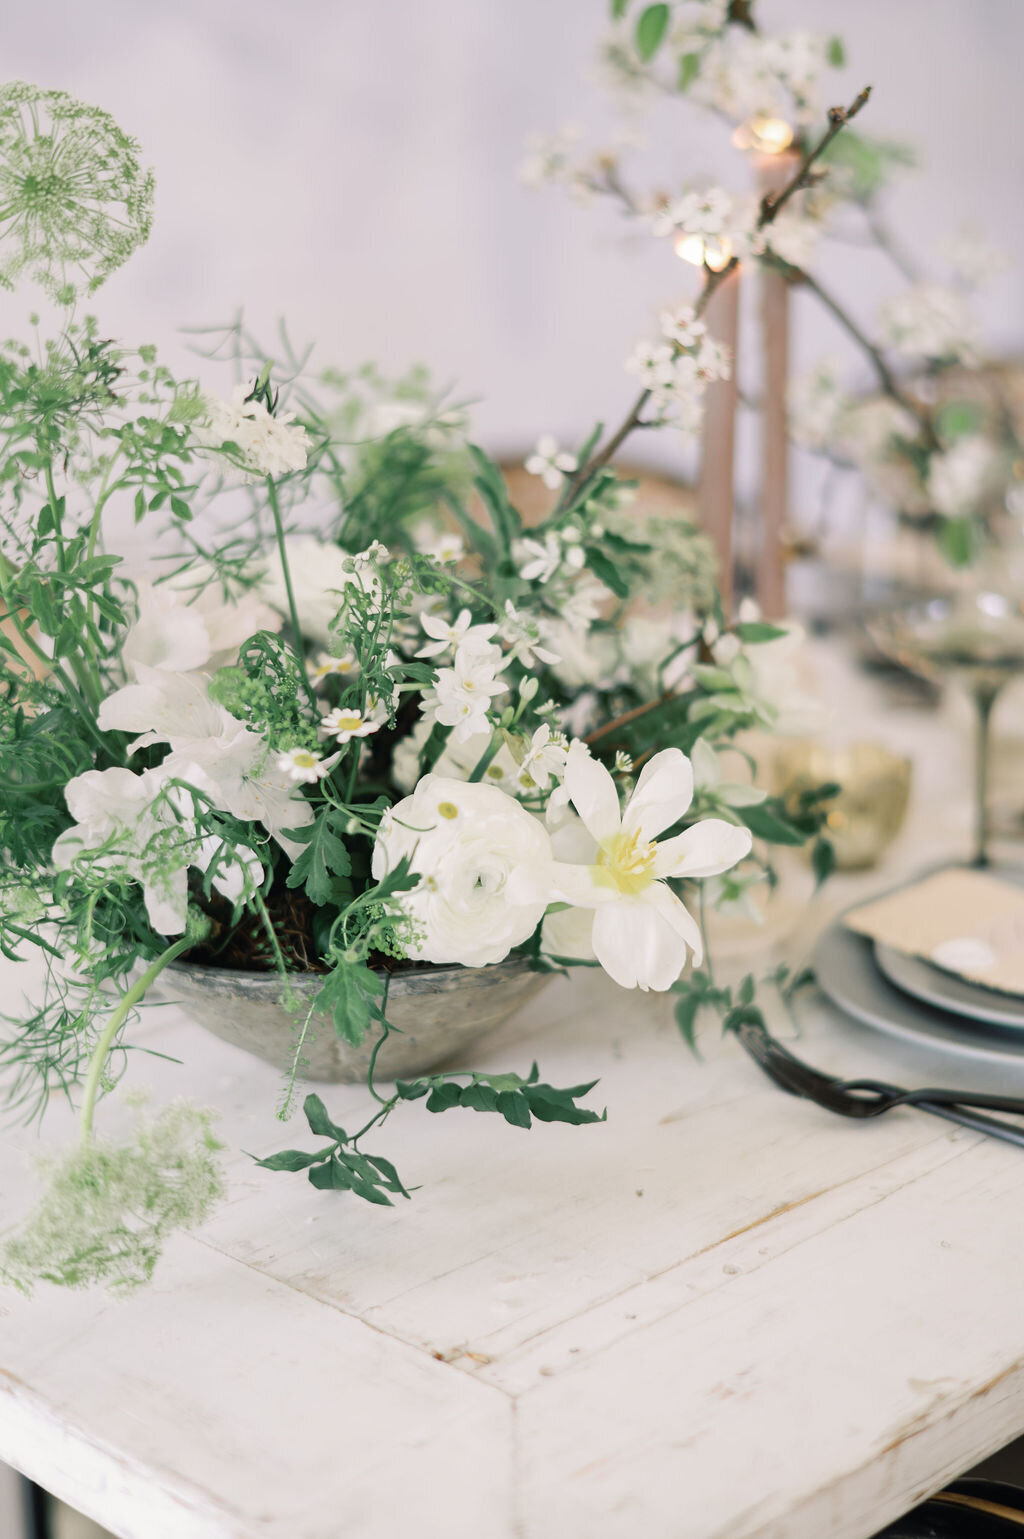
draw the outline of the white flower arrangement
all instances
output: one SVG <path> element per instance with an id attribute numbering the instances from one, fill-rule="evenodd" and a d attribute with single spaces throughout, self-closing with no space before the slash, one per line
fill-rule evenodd
<path id="1" fill-rule="evenodd" d="M 542 434 L 528 466 L 556 496 L 541 523 L 526 527 L 497 466 L 465 438 L 466 418 L 432 396 L 420 375 L 390 400 L 375 371 L 301 375 L 278 393 L 274 363 L 237 330 L 228 338 L 231 357 L 254 355 L 251 379 L 225 400 L 202 381 L 179 381 L 146 349 L 135 354 L 71 318 L 48 347 L 45 371 L 14 343 L 0 350 L 0 412 L 10 510 L 0 559 L 0 945 L 9 956 L 37 948 L 67 967 L 50 966 L 45 996 L 5 1043 L 15 1099 L 41 1110 L 55 1085 L 81 1093 L 83 1155 L 65 1165 L 30 1228 L 7 1246 L 6 1270 L 21 1287 L 43 1275 L 73 1285 L 144 1280 L 156 1262 L 155 1241 L 128 1262 L 115 1237 L 130 1184 L 94 1207 L 106 1224 L 83 1263 L 78 1224 L 64 1242 L 50 1201 L 96 1182 L 96 1104 L 117 1077 L 134 1010 L 165 969 L 180 957 L 192 965 L 278 972 L 287 993 L 292 975 L 314 970 L 314 1008 L 349 1044 L 375 1043 L 369 1074 L 377 1126 L 405 1101 L 464 1106 L 529 1121 L 598 1122 L 584 1086 L 562 1090 L 535 1075 L 469 1076 L 455 1070 L 379 1092 L 372 1064 L 390 1030 L 388 981 L 413 967 L 601 967 L 620 987 L 674 993 L 687 1032 L 702 985 L 686 974 L 704 953 L 702 883 L 733 904 L 769 870 L 767 846 L 819 837 L 824 814 L 812 796 L 794 810 L 723 768 L 736 734 L 752 726 L 779 731 L 803 704 L 788 664 L 800 637 L 744 612 L 725 617 L 706 538 L 684 521 L 647 518 L 609 463 L 616 436 L 566 449 Z M 152 1231 L 199 1221 L 220 1189 L 206 1115 L 181 1117 L 138 1134 Z M 635 369 L 653 400 L 656 421 L 692 419 L 731 361 L 707 335 L 697 307 L 662 317 L 662 339 L 636 354 Z M 384 1204 L 408 1192 L 387 1160 L 365 1156 L 311 1096 L 305 1105 L 312 1130 L 333 1140 L 320 1152 L 284 1151 L 259 1163 Z M 106 509 L 125 502 L 152 531 L 161 559 L 131 574 L 108 534 Z M 145 1152 L 171 1142 L 168 1171 L 188 1169 L 194 1188 L 189 1203 Z M 723 214 L 708 196 L 678 216 L 707 229 Z M 727 1023 L 735 1006 L 727 989 L 716 995 Z M 188 1156 L 180 1145 L 189 1128 L 202 1140 Z"/>

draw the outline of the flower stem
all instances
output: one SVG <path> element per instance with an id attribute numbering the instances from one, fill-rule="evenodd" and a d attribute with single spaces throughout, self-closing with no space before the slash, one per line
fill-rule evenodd
<path id="1" fill-rule="evenodd" d="M 318 715 L 316 696 L 308 677 L 306 666 L 305 646 L 297 609 L 287 555 L 284 529 L 276 490 L 272 478 L 268 477 L 266 482 L 268 501 L 273 516 L 276 536 L 293 635 L 293 644 L 299 657 L 306 693 L 314 712 Z"/>
<path id="2" fill-rule="evenodd" d="M 151 985 L 169 963 L 195 943 L 195 935 L 189 932 L 162 952 L 124 995 L 113 1011 L 94 1049 L 88 1068 L 80 1117 L 80 1130 L 83 1145 L 88 1145 L 91 1139 L 94 1113 L 106 1061 L 118 1033 L 131 1011 L 144 997 Z"/>

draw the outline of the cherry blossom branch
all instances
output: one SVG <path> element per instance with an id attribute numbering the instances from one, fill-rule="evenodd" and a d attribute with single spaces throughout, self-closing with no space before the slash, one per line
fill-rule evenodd
<path id="1" fill-rule="evenodd" d="M 828 113 L 829 126 L 823 136 L 804 156 L 790 181 L 777 193 L 768 193 L 762 200 L 754 232 L 771 224 L 790 198 L 798 191 L 810 184 L 812 168 L 836 136 L 868 102 L 872 87 L 865 87 L 847 108 L 833 106 Z M 556 515 L 569 505 L 579 489 L 610 461 L 633 431 L 645 424 L 643 413 L 652 393 L 646 388 L 639 395 L 619 428 L 567 480 L 555 511 Z M 695 306 L 695 317 L 701 317 L 717 288 L 739 266 L 739 259 L 735 255 L 718 271 L 704 266 L 704 284 Z M 620 183 L 614 186 L 610 179 L 605 179 L 608 190 L 625 199 L 627 207 L 632 208 L 634 203 Z"/>

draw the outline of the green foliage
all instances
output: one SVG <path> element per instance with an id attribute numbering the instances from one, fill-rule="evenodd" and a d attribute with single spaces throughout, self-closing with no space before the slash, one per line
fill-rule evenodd
<path id="1" fill-rule="evenodd" d="M 0 1277 L 27 1294 L 42 1281 L 76 1289 L 103 1283 L 113 1292 L 129 1292 L 150 1279 L 169 1234 L 180 1229 L 193 1229 L 203 1222 L 223 1192 L 223 1182 L 215 1155 L 219 1145 L 212 1134 L 210 1114 L 176 1102 L 149 1121 L 140 1120 L 131 1139 L 120 1143 L 90 1142 L 44 1165 L 49 1185 L 35 1212 L 4 1246 Z"/>
<path id="2" fill-rule="evenodd" d="M 410 1082 L 397 1081 L 396 1089 L 402 1100 L 415 1100 L 426 1097 L 426 1110 L 437 1113 L 459 1106 L 482 1112 L 497 1112 L 511 1125 L 528 1129 L 533 1118 L 545 1122 L 564 1122 L 577 1125 L 606 1120 L 606 1111 L 600 1114 L 574 1104 L 593 1089 L 597 1080 L 562 1090 L 540 1082 L 538 1065 L 534 1063 L 529 1074 L 525 1079 L 514 1073 L 493 1074 L 471 1073 L 467 1085 L 460 1085 L 449 1075 L 426 1077 Z"/>
<path id="3" fill-rule="evenodd" d="M 347 1133 L 330 1119 L 319 1096 L 311 1094 L 306 1097 L 303 1108 L 311 1131 L 316 1135 L 330 1139 L 331 1143 L 315 1151 L 285 1150 L 256 1162 L 260 1167 L 274 1171 L 297 1172 L 305 1170 L 310 1183 L 321 1190 L 349 1191 L 375 1205 L 392 1205 L 390 1193 L 410 1198 L 410 1193 L 402 1183 L 393 1164 L 384 1158 L 361 1153 Z"/>
<path id="4" fill-rule="evenodd" d="M 348 815 L 333 807 L 327 805 L 313 822 L 298 829 L 289 830 L 287 837 L 305 846 L 289 870 L 286 879 L 288 888 L 303 888 L 312 903 L 319 906 L 331 903 L 340 907 L 355 895 L 350 876 L 352 867 L 350 856 L 342 836 L 347 831 Z"/>
<path id="5" fill-rule="evenodd" d="M 317 1008 L 331 1014 L 337 1031 L 342 1038 L 353 1045 L 358 1045 L 362 1042 L 371 1023 L 378 1016 L 383 984 L 381 978 L 360 960 L 339 960 L 326 977 L 317 998 Z"/>
<path id="6" fill-rule="evenodd" d="M 108 113 L 75 100 L 66 93 L 15 81 L 0 88 L 0 285 L 11 289 L 22 275 L 28 275 L 60 304 L 71 304 L 81 283 L 91 294 L 147 239 L 152 221 L 153 175 L 139 168 L 137 143 L 122 131 Z"/>
<path id="7" fill-rule="evenodd" d="M 637 53 L 644 62 L 650 61 L 658 50 L 666 34 L 671 14 L 670 7 L 666 2 L 646 6 L 637 20 L 635 35 L 635 45 Z"/>

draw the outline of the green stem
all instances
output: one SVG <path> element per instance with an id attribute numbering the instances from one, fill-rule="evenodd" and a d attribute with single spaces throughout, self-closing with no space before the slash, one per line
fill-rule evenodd
<path id="1" fill-rule="evenodd" d="M 475 783 L 481 781 L 489 766 L 500 750 L 503 742 L 503 733 L 499 730 L 495 730 L 488 746 L 475 765 L 469 777 L 469 783 Z"/>
<path id="2" fill-rule="evenodd" d="M 317 700 L 306 670 L 305 646 L 297 609 L 287 555 L 284 529 L 275 486 L 272 479 L 268 477 L 266 481 L 268 500 L 273 516 L 278 549 L 282 568 L 282 574 L 287 596 L 290 620 L 293 632 L 293 644 L 298 655 L 307 696 L 315 714 L 319 714 Z"/>
<path id="3" fill-rule="evenodd" d="M 124 995 L 114 1010 L 95 1047 L 88 1068 L 80 1117 L 82 1145 L 88 1145 L 91 1139 L 93 1119 L 105 1064 L 115 1039 L 132 1009 L 142 1000 L 152 984 L 169 963 L 195 943 L 195 936 L 187 934 L 166 949 L 150 966 Z"/>

